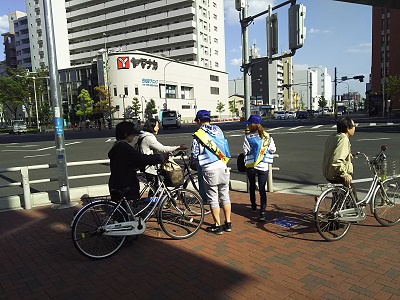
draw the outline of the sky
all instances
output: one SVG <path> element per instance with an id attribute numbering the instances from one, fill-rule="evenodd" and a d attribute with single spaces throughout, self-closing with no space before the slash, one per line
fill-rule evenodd
<path id="1" fill-rule="evenodd" d="M 357 80 L 347 80 L 348 85 L 343 83 L 337 85 L 337 94 L 341 94 L 354 91 L 358 92 L 365 98 L 365 84 L 368 80 L 371 68 L 372 6 L 353 4 L 328 0 L 297 0 L 297 2 L 306 5 L 306 16 L 305 20 L 307 31 L 304 46 L 296 51 L 293 61 L 296 70 L 306 69 L 312 66 L 326 67 L 333 80 L 335 66 L 337 70 L 337 75 L 339 79 L 343 76 L 352 77 L 358 75 L 364 75 L 365 79 L 362 84 Z M 241 77 L 240 67 L 242 59 L 241 32 L 239 20 L 239 14 L 235 9 L 235 0 L 224 0 L 225 11 L 226 53 L 226 69 L 230 79 Z M 265 56 L 267 51 L 266 38 L 266 24 L 265 15 L 257 18 L 249 27 L 249 45 L 255 45 L 260 55 Z M 0 0 L 0 33 L 9 31 L 7 13 L 17 10 L 26 12 L 25 0 Z M 287 34 L 288 26 L 287 16 L 289 4 L 273 11 L 278 13 L 279 35 L 279 53 L 289 51 Z M 269 4 L 273 7 L 285 1 L 263 0 L 248 0 L 249 10 L 249 16 L 265 11 Z M 4 47 L 1 39 L 0 48 L 0 61 L 4 59 Z"/>

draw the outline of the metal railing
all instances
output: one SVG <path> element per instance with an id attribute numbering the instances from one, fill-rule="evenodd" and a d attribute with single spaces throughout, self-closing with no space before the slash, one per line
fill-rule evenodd
<path id="1" fill-rule="evenodd" d="M 58 181 L 58 177 L 33 180 L 29 180 L 29 171 L 36 170 L 55 168 L 57 168 L 57 164 L 43 164 L 41 165 L 37 165 L 17 167 L 4 168 L 0 168 L 0 173 L 15 172 L 20 172 L 21 176 L 21 181 L 10 182 L 5 184 L 0 184 L 0 188 L 11 187 L 22 187 L 23 191 L 23 202 L 22 206 L 26 209 L 32 209 L 32 204 L 31 185 L 35 184 L 53 182 Z M 81 166 L 88 165 L 109 164 L 109 159 L 104 159 L 102 160 L 83 161 L 75 162 L 68 162 L 67 167 Z M 69 181 L 70 180 L 109 176 L 110 172 L 105 173 L 100 173 L 68 176 Z M 273 192 L 273 170 L 279 170 L 279 167 L 273 167 L 270 163 L 269 167 L 269 171 L 267 183 L 267 191 Z M 248 191 L 248 185 L 246 173 L 242 173 L 246 178 L 246 186 Z M 274 157 L 279 157 L 279 154 L 274 154 Z M 233 155 L 232 158 L 237 158 L 237 155 Z M 179 157 L 175 157 L 174 159 L 179 159 Z"/>

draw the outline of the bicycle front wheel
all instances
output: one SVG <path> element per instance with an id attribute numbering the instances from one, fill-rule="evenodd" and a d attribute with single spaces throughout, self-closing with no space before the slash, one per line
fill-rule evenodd
<path id="1" fill-rule="evenodd" d="M 170 237 L 174 239 L 184 239 L 193 236 L 200 228 L 204 220 L 204 207 L 202 199 L 193 191 L 186 189 L 177 189 L 171 192 L 171 197 L 166 197 L 161 203 L 159 209 L 159 214 L 158 216 L 160 225 L 163 231 Z"/>
<path id="2" fill-rule="evenodd" d="M 398 178 L 393 178 L 383 182 L 381 186 L 377 190 L 374 196 L 373 207 L 374 216 L 379 223 L 384 226 L 392 226 L 400 222 L 400 183 Z"/>
<path id="3" fill-rule="evenodd" d="M 197 195 L 203 200 L 203 204 L 207 204 L 207 200 L 202 198 L 207 196 L 203 195 L 203 197 L 200 192 L 200 188 L 198 174 L 191 173 L 193 174 L 189 175 L 193 178 L 188 177 L 185 181 L 183 185 L 183 188 L 188 189 L 192 191 L 196 192 Z M 209 208 L 204 207 L 204 215 L 208 215 L 211 211 L 211 209 Z"/>
<path id="4" fill-rule="evenodd" d="M 334 241 L 342 239 L 350 229 L 351 223 L 349 222 L 340 221 L 338 211 L 345 208 L 354 208 L 354 203 L 349 195 L 347 196 L 346 190 L 340 187 L 335 188 L 331 188 L 323 192 L 317 201 L 314 213 L 315 224 L 318 232 L 326 241 Z"/>
<path id="5" fill-rule="evenodd" d="M 113 223 L 124 222 L 128 219 L 125 213 L 121 208 L 116 209 L 117 205 L 116 203 L 109 201 L 96 201 L 87 205 L 80 210 L 75 217 L 71 226 L 72 232 L 72 240 L 74 245 L 79 252 L 85 256 L 94 259 L 99 259 L 108 257 L 115 253 L 122 245 L 125 239 L 125 236 L 112 236 L 104 235 L 106 225 Z"/>

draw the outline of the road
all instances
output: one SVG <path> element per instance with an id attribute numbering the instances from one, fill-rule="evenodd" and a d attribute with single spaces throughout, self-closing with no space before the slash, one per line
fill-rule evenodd
<path id="1" fill-rule="evenodd" d="M 320 119 L 316 120 L 273 120 L 262 123 L 265 128 L 275 140 L 279 157 L 275 159 L 274 165 L 281 169 L 273 173 L 274 183 L 289 185 L 315 185 L 324 181 L 321 172 L 321 163 L 324 144 L 327 136 L 335 132 L 334 119 Z M 50 164 L 55 163 L 55 145 L 53 133 L 41 134 L 12 135 L 4 134 L 0 135 L 1 168 L 31 165 Z M 381 144 L 389 144 L 387 154 L 390 162 L 395 159 L 399 159 L 400 139 L 400 120 L 389 121 L 385 120 L 361 120 L 357 125 L 356 133 L 352 140 L 352 146 L 353 152 L 360 151 L 372 156 L 378 153 Z M 86 131 L 65 131 L 67 162 L 106 159 L 109 150 L 114 142 L 113 131 L 109 130 L 98 131 L 93 129 Z M 196 130 L 196 125 L 186 125 L 179 129 L 161 130 L 158 139 L 165 145 L 178 145 L 184 143 L 189 146 L 192 138 L 191 134 Z M 230 144 L 232 154 L 242 153 L 243 133 L 243 124 L 237 123 L 220 123 Z M 105 173 L 110 171 L 108 165 L 97 165 L 93 166 L 72 167 L 68 169 L 69 176 L 94 173 Z M 103 184 L 107 183 L 107 177 L 97 177 L 99 178 L 70 180 L 70 187 Z M 365 178 L 369 175 L 367 167 L 360 158 L 359 160 L 355 160 L 356 178 Z M 30 172 L 30 180 L 57 176 L 55 169 L 38 172 Z M 12 181 L 20 181 L 19 175 L 15 173 L 0 174 L 0 184 Z M 232 159 L 229 164 L 232 168 L 232 179 L 245 180 L 244 174 L 236 172 L 236 160 Z M 57 189 L 57 183 L 35 184 L 35 190 Z M 16 193 L 14 188 L 1 188 L 0 195 Z"/>

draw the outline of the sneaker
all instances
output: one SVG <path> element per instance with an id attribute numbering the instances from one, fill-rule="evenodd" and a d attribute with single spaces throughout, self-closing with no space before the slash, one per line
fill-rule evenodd
<path id="1" fill-rule="evenodd" d="M 222 226 L 218 226 L 214 224 L 215 225 L 206 228 L 206 231 L 212 233 L 219 235 L 223 234 L 223 230 Z"/>
<path id="2" fill-rule="evenodd" d="M 254 205 L 251 205 L 251 212 L 254 213 L 257 211 L 257 207 L 254 203 Z"/>
<path id="3" fill-rule="evenodd" d="M 225 222 L 224 229 L 226 232 L 231 232 L 232 230 L 232 223 L 230 222 Z"/>
<path id="4" fill-rule="evenodd" d="M 257 219 L 260 221 L 266 221 L 266 214 L 261 214 L 259 218 Z"/>

